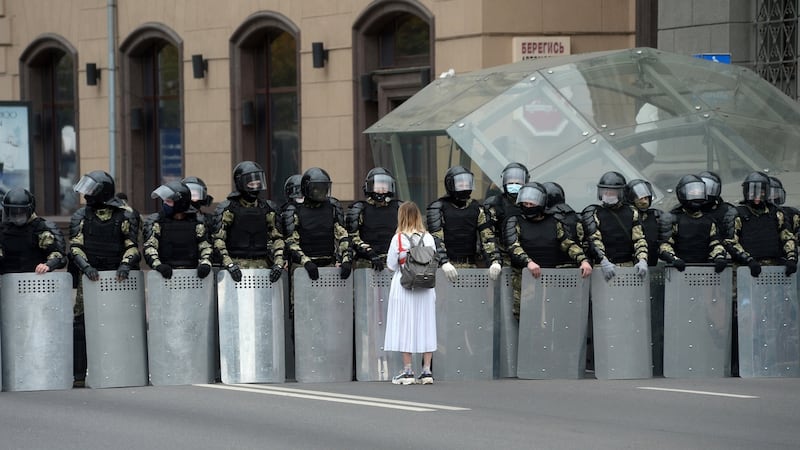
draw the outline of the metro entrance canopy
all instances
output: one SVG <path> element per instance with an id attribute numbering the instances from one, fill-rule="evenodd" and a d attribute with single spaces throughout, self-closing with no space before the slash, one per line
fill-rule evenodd
<path id="1" fill-rule="evenodd" d="M 650 180 L 657 192 L 656 206 L 666 210 L 678 203 L 671 192 L 680 176 L 710 169 L 723 178 L 723 198 L 734 203 L 741 199 L 741 182 L 750 171 L 763 170 L 782 179 L 787 192 L 787 205 L 800 202 L 800 153 L 795 149 L 800 139 L 800 108 L 796 102 L 746 68 L 645 48 L 639 48 L 530 60 L 437 79 L 364 131 L 369 135 L 376 164 L 389 168 L 398 178 L 398 196 L 425 205 L 443 193 L 442 179 L 447 167 L 460 163 L 476 173 L 476 187 L 472 198 L 480 198 L 499 184 L 502 168 L 511 161 L 526 164 L 534 181 L 556 181 L 565 188 L 568 203 L 578 210 L 596 201 L 596 182 L 605 171 L 617 170 L 629 180 L 639 178 Z"/>

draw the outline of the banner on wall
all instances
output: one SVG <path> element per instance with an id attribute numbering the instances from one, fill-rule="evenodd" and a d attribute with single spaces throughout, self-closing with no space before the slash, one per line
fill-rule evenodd
<path id="1" fill-rule="evenodd" d="M 30 188 L 31 152 L 30 141 L 30 103 L 24 102 L 0 101 L 0 195 L 4 195 L 9 189 L 17 187 Z"/>

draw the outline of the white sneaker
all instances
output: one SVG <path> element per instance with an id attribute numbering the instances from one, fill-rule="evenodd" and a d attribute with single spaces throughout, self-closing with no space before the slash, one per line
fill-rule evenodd
<path id="1" fill-rule="evenodd" d="M 416 380 L 413 373 L 402 372 L 392 378 L 392 384 L 401 385 L 407 385 L 416 384 Z"/>
<path id="2" fill-rule="evenodd" d="M 423 372 L 419 377 L 417 382 L 424 385 L 429 384 L 433 384 L 434 379 L 431 372 Z"/>

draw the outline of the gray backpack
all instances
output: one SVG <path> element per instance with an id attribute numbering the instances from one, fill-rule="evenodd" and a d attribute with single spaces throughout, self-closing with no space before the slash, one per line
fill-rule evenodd
<path id="1" fill-rule="evenodd" d="M 400 281 L 402 286 L 407 289 L 429 289 L 435 287 L 436 275 L 436 271 L 438 267 L 438 261 L 436 258 L 436 250 L 432 247 L 423 246 L 423 236 L 415 233 L 419 238 L 417 243 L 415 244 L 411 236 L 403 234 L 408 240 L 411 246 L 407 250 L 406 262 L 401 267 L 401 277 Z M 402 252 L 402 242 L 400 246 Z"/>

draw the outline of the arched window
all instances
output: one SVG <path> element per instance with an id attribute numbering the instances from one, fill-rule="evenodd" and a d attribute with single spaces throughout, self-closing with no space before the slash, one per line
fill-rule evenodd
<path id="1" fill-rule="evenodd" d="M 126 192 L 134 207 L 143 211 L 157 208 L 156 202 L 150 198 L 150 192 L 161 183 L 181 178 L 183 174 L 183 121 L 182 44 L 179 38 L 162 26 L 148 26 L 134 32 L 121 46 L 123 91 L 123 131 L 126 151 L 122 155 L 120 178 L 117 182 L 117 190 Z"/>
<path id="2" fill-rule="evenodd" d="M 356 110 L 354 111 L 355 175 L 356 192 L 358 192 L 364 176 L 372 167 L 383 166 L 392 170 L 405 191 L 405 200 L 415 200 L 433 198 L 437 187 L 430 182 L 437 180 L 435 153 L 431 151 L 421 151 L 433 145 L 431 138 L 420 138 L 415 151 L 403 155 L 373 154 L 367 138 L 362 132 L 420 90 L 430 82 L 434 57 L 433 16 L 420 2 L 409 0 L 398 0 L 375 3 L 361 14 L 353 26 L 355 81 L 357 85 L 354 90 Z"/>
<path id="3" fill-rule="evenodd" d="M 259 13 L 250 17 L 234 34 L 231 39 L 233 94 L 232 98 L 234 115 L 231 126 L 234 140 L 233 164 L 243 160 L 256 161 L 264 168 L 269 188 L 266 195 L 280 204 L 284 199 L 283 184 L 287 177 L 300 172 L 299 113 L 298 29 L 287 18 L 275 13 Z"/>
<path id="4" fill-rule="evenodd" d="M 37 198 L 37 210 L 40 215 L 70 215 L 79 207 L 79 200 L 72 188 L 78 177 L 78 139 L 77 132 L 76 71 L 77 51 L 59 36 L 46 36 L 32 43 L 23 53 L 20 59 L 21 69 L 21 98 L 32 104 L 32 132 L 33 172 L 31 188 Z"/>

